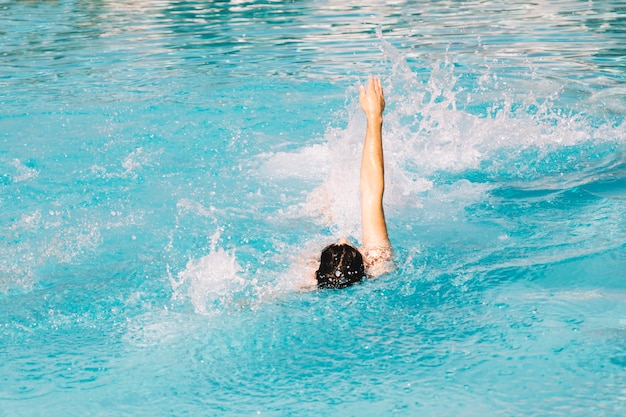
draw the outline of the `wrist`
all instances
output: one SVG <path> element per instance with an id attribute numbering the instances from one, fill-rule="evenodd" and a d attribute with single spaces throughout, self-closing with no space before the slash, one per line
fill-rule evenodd
<path id="1" fill-rule="evenodd" d="M 383 119 L 382 114 L 367 114 L 366 116 L 367 122 L 368 124 L 375 125 L 382 125 Z"/>

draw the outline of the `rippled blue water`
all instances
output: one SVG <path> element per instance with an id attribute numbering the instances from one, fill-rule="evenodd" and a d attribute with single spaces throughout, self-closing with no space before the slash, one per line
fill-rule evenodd
<path id="1" fill-rule="evenodd" d="M 0 1 L 0 416 L 83 415 L 228 415 L 623 416 L 626 411 L 626 66 L 626 11 L 621 1 L 472 2 L 234 1 L 161 1 Z M 394 273 L 343 291 L 301 291 L 307 260 L 328 242 L 345 235 L 359 242 L 357 175 L 364 121 L 357 104 L 358 87 L 371 74 L 382 76 L 387 98 L 384 129 L 387 185 L 385 206 L 398 267 Z"/>

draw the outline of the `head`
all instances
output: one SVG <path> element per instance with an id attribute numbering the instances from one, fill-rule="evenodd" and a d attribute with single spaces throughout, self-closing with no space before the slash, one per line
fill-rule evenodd
<path id="1" fill-rule="evenodd" d="M 361 253 L 356 248 L 346 243 L 338 242 L 340 243 L 328 245 L 322 252 L 319 268 L 316 273 L 316 277 L 319 288 L 345 288 L 361 281 L 365 275 L 363 260 Z"/>

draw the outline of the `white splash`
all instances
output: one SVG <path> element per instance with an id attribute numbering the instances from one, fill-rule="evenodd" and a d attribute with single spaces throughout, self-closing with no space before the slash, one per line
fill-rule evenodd
<path id="1" fill-rule="evenodd" d="M 521 91 L 513 91 L 498 77 L 497 69 L 487 66 L 473 70 L 486 72 L 472 85 L 459 82 L 461 75 L 449 58 L 430 64 L 428 79 L 423 82 L 411 69 L 403 55 L 379 35 L 383 54 L 392 64 L 391 74 L 383 77 L 387 105 L 383 130 L 386 187 L 384 204 L 387 211 L 424 208 L 424 199 L 453 202 L 461 208 L 481 200 L 491 187 L 488 183 L 471 184 L 468 179 L 453 187 L 447 182 L 435 185 L 435 179 L 441 172 L 449 176 L 475 171 L 521 175 L 530 168 L 520 161 L 522 152 L 531 149 L 540 158 L 557 149 L 586 142 L 602 141 L 623 134 L 624 127 L 593 127 L 585 116 L 559 109 L 555 105 L 564 87 L 537 79 L 519 80 Z M 359 237 L 359 195 L 358 190 L 360 155 L 365 129 L 365 119 L 358 105 L 358 89 L 356 85 L 347 92 L 353 101 L 347 104 L 348 123 L 345 129 L 329 128 L 320 143 L 306 146 L 294 152 L 268 155 L 262 173 L 270 178 L 302 178 L 322 183 L 309 192 L 304 201 L 288 208 L 284 213 L 294 218 L 313 218 L 337 235 Z"/>
<path id="2" fill-rule="evenodd" d="M 217 247 L 217 242 L 220 236 L 219 230 L 211 237 L 211 247 L 208 254 L 198 259 L 189 260 L 184 270 L 178 273 L 175 279 L 170 272 L 170 282 L 174 292 L 172 298 L 174 300 L 189 300 L 192 304 L 196 313 L 210 315 L 222 312 L 232 305 L 233 298 L 237 292 L 243 290 L 247 282 L 241 275 L 242 269 L 238 264 L 234 252 L 229 252 Z"/>
<path id="3" fill-rule="evenodd" d="M 40 174 L 36 169 L 29 167 L 25 165 L 18 159 L 14 159 L 8 164 L 15 168 L 15 173 L 12 178 L 13 182 L 17 183 L 20 182 L 35 178 Z"/>
<path id="4" fill-rule="evenodd" d="M 7 292 L 11 290 L 28 291 L 32 288 L 36 281 L 35 277 L 37 269 L 51 260 L 60 263 L 71 264 L 78 258 L 96 250 L 101 241 L 101 226 L 87 221 L 78 221 L 73 225 L 69 225 L 70 216 L 66 211 L 58 210 L 50 210 L 46 213 L 38 209 L 31 212 L 24 213 L 8 225 L 4 230 L 6 239 L 0 246 L 0 293 Z"/>

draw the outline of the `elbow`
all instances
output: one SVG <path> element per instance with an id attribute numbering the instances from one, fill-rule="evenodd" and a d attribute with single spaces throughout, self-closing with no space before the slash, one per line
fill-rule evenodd
<path id="1" fill-rule="evenodd" d="M 371 181 L 367 182 L 361 181 L 360 186 L 360 193 L 363 198 L 382 198 L 384 191 L 385 186 L 384 181 L 379 181 L 373 182 Z"/>

